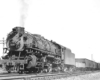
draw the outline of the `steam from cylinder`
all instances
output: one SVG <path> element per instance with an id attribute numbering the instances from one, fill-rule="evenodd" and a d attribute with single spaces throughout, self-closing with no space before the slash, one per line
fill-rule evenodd
<path id="1" fill-rule="evenodd" d="M 20 26 L 25 26 L 25 21 L 28 14 L 28 1 L 30 0 L 19 0 L 21 4 L 21 9 L 20 13 L 21 11 L 20 22 Z"/>

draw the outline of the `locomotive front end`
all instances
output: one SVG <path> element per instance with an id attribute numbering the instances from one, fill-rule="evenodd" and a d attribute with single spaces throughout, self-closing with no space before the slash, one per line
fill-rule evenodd
<path id="1" fill-rule="evenodd" d="M 6 46 L 7 48 L 6 49 L 7 53 L 6 51 L 6 56 L 3 57 L 3 64 L 4 64 L 7 71 L 9 72 L 20 69 L 23 70 L 24 70 L 25 63 L 26 65 L 27 63 L 27 59 L 26 59 L 24 54 L 25 52 L 23 49 L 24 45 L 23 41 L 24 29 L 23 27 L 16 27 L 12 29 L 12 30 L 8 35 L 6 41 Z"/>
<path id="2" fill-rule="evenodd" d="M 11 32 L 8 34 L 7 38 L 6 43 L 8 50 L 15 51 L 21 51 L 24 45 L 23 44 L 23 40 L 24 28 L 22 27 L 17 27 L 13 28 Z"/>

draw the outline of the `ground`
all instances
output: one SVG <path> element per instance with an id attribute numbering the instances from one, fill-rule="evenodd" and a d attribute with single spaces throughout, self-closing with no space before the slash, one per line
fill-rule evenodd
<path id="1" fill-rule="evenodd" d="M 97 73 L 93 73 L 84 75 L 74 76 L 65 78 L 57 79 L 54 80 L 100 80 L 100 72 L 95 72 Z"/>

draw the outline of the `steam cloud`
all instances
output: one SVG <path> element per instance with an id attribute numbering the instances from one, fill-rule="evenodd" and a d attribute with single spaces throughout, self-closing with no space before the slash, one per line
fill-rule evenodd
<path id="1" fill-rule="evenodd" d="M 20 21 L 20 26 L 24 27 L 25 25 L 25 21 L 28 14 L 28 1 L 30 0 L 20 0 L 21 4 L 21 12 L 20 10 L 21 14 Z"/>

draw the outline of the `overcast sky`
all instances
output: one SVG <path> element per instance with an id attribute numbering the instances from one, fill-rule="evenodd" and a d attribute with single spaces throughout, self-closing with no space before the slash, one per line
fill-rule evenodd
<path id="1" fill-rule="evenodd" d="M 100 62 L 100 55 L 99 57 L 100 51 L 100 0 L 26 0 L 27 4 L 26 5 L 27 7 L 25 15 L 25 25 L 24 23 L 25 30 L 31 33 L 39 34 L 45 37 L 46 39 L 55 41 L 58 43 L 71 49 L 73 53 L 75 53 L 76 58 L 86 58 L 91 59 L 91 54 L 93 54 L 93 59 L 98 62 Z M 23 7 L 21 1 L 22 0 L 0 0 L 0 38 L 1 40 L 4 36 L 6 39 L 7 34 L 11 31 L 13 27 L 17 26 L 21 26 L 21 17 L 22 13 L 21 11 Z M 0 45 L 0 57 L 2 54 L 2 45 Z"/>

